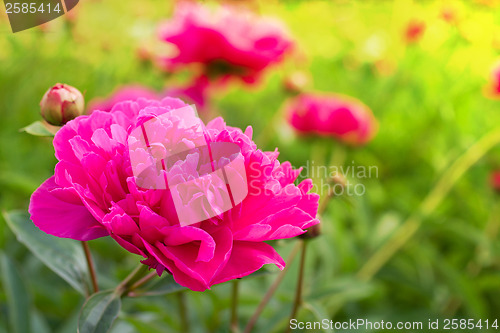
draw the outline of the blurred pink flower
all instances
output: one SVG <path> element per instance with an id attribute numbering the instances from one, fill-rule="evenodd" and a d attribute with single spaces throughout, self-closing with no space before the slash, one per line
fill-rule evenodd
<path id="1" fill-rule="evenodd" d="M 209 79 L 205 76 L 201 75 L 185 86 L 181 87 L 171 87 L 166 90 L 164 95 L 167 96 L 179 98 L 189 103 L 194 103 L 197 107 L 197 109 L 203 111 L 207 105 L 208 101 L 209 89 L 210 84 Z"/>
<path id="2" fill-rule="evenodd" d="M 449 5 L 443 7 L 442 6 L 440 15 L 442 19 L 451 24 L 456 24 L 458 21 L 458 16 L 456 8 Z"/>
<path id="3" fill-rule="evenodd" d="M 95 98 L 89 103 L 88 114 L 89 114 L 96 110 L 105 111 L 110 111 L 115 104 L 125 101 L 134 101 L 140 98 L 151 99 L 160 99 L 167 96 L 179 98 L 186 102 L 196 104 L 198 110 L 203 111 L 207 101 L 207 93 L 209 82 L 205 77 L 199 77 L 187 85 L 180 87 L 171 87 L 167 89 L 162 93 L 159 93 L 147 87 L 139 85 L 132 85 L 124 86 L 116 90 L 107 98 Z"/>
<path id="4" fill-rule="evenodd" d="M 304 93 L 291 100 L 286 107 L 286 110 L 289 123 L 299 132 L 306 134 L 314 134 L 324 136 L 331 136 L 345 143 L 355 145 L 361 145 L 366 143 L 371 140 L 374 136 L 378 127 L 377 122 L 370 109 L 359 101 L 353 98 L 336 94 L 320 94 Z"/>
<path id="5" fill-rule="evenodd" d="M 405 30 L 405 39 L 407 43 L 414 43 L 420 40 L 422 37 L 426 27 L 425 22 L 418 20 L 414 19 L 409 22 L 408 23 Z"/>
<path id="6" fill-rule="evenodd" d="M 115 90 L 109 97 L 105 98 L 96 98 L 91 101 L 88 108 L 89 114 L 96 110 L 105 111 L 110 111 L 114 105 L 120 102 L 127 101 L 134 101 L 140 98 L 151 99 L 156 99 L 160 98 L 159 94 L 155 91 L 149 88 L 139 85 L 127 85 Z"/>
<path id="7" fill-rule="evenodd" d="M 487 85 L 485 86 L 484 91 L 484 95 L 489 98 L 495 99 L 499 99 L 500 97 L 500 61 L 497 61 L 492 67 L 490 74 L 489 81 Z"/>
<path id="8" fill-rule="evenodd" d="M 490 185 L 492 189 L 498 192 L 500 192 L 500 170 L 494 170 L 496 171 L 492 171 L 490 175 Z"/>
<path id="9" fill-rule="evenodd" d="M 144 189 L 137 185 L 130 159 L 129 146 L 132 131 L 149 119 L 161 116 L 165 119 L 165 130 L 179 137 L 179 144 L 192 147 L 189 131 L 181 126 L 173 110 L 186 106 L 181 100 L 171 98 L 155 101 L 141 98 L 134 102 L 127 101 L 114 105 L 110 112 L 94 111 L 91 115 L 78 117 L 61 128 L 53 140 L 57 160 L 54 175 L 44 182 L 32 195 L 29 210 L 33 223 L 43 231 L 55 236 L 85 241 L 109 235 L 128 251 L 144 257 L 143 263 L 157 270 L 160 276 L 165 269 L 182 285 L 197 291 L 203 291 L 218 283 L 245 276 L 257 270 L 265 264 L 275 264 L 282 269 L 286 263 L 266 241 L 298 236 L 320 221 L 316 219 L 319 195 L 310 193 L 312 182 L 309 178 L 298 185 L 293 184 L 301 170 L 294 170 L 288 162 L 280 164 L 277 151 L 265 152 L 258 150 L 252 139 L 252 128 L 248 127 L 245 131 L 227 126 L 220 117 L 207 124 L 204 130 L 207 142 L 231 142 L 239 147 L 244 164 L 249 192 L 241 203 L 221 215 L 186 226 L 181 226 L 173 202 L 173 189 Z M 190 173 L 188 155 L 183 172 Z"/>
<path id="10" fill-rule="evenodd" d="M 177 48 L 178 54 L 162 59 L 162 66 L 169 70 L 174 70 L 181 66 L 189 64 L 202 64 L 202 73 L 211 78 L 217 78 L 229 76 L 237 76 L 250 83 L 254 82 L 265 68 L 271 64 L 281 62 L 286 52 L 290 50 L 293 44 L 285 32 L 284 28 L 277 21 L 261 18 L 249 12 L 242 11 L 229 6 L 221 6 L 214 9 L 203 5 L 189 2 L 182 2 L 177 6 L 173 18 L 160 26 L 159 31 L 159 37 Z"/>

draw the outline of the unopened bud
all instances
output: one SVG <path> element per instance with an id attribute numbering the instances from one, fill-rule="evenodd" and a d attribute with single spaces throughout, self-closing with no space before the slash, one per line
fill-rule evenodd
<path id="1" fill-rule="evenodd" d="M 284 80 L 283 83 L 285 90 L 291 93 L 299 93 L 305 91 L 310 85 L 312 80 L 310 76 L 307 72 L 301 71 L 295 71 L 287 76 Z"/>
<path id="2" fill-rule="evenodd" d="M 345 176 L 339 173 L 331 177 L 330 182 L 334 184 L 338 184 L 344 188 L 345 188 L 347 184 L 347 180 L 346 180 Z"/>
<path id="3" fill-rule="evenodd" d="M 53 125 L 59 126 L 64 124 L 80 115 L 82 115 L 84 111 L 84 97 L 78 89 L 68 85 L 58 83 L 49 89 L 44 95 L 40 103 L 41 113 L 42 117 L 49 123 Z"/>
<path id="4" fill-rule="evenodd" d="M 310 239 L 318 237 L 321 233 L 320 229 L 320 224 L 316 224 L 307 229 L 308 230 L 304 233 L 298 236 L 299 238 L 304 239 Z"/>

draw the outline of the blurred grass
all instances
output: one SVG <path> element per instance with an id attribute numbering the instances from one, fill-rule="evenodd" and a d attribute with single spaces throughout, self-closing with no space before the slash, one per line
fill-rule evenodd
<path id="1" fill-rule="evenodd" d="M 280 68 L 269 71 L 260 86 L 249 90 L 237 84 L 215 96 L 215 104 L 229 125 L 241 127 L 252 125 L 256 137 L 271 126 L 272 134 L 260 147 L 270 150 L 279 147 L 281 161 L 290 160 L 294 166 L 304 165 L 318 146 L 326 143 L 293 136 L 283 121 L 277 125 L 270 125 L 287 96 L 280 85 L 285 73 L 298 68 L 312 73 L 316 90 L 343 93 L 360 99 L 372 109 L 380 123 L 380 130 L 375 140 L 365 147 L 346 151 L 345 163 L 378 167 L 379 178 L 355 180 L 365 182 L 366 194 L 360 197 L 334 198 L 323 217 L 323 235 L 311 244 L 308 256 L 305 290 L 306 301 L 312 305 L 299 313 L 301 320 L 315 320 L 315 313 L 321 313 L 336 320 L 363 318 L 390 321 L 410 320 L 425 321 L 434 317 L 495 318 L 500 312 L 500 246 L 496 236 L 484 229 L 499 218 L 498 197 L 488 186 L 488 172 L 500 166 L 500 152 L 497 147 L 465 174 L 434 213 L 424 221 L 421 229 L 371 281 L 362 282 L 353 277 L 362 265 L 415 210 L 449 165 L 485 133 L 500 122 L 499 102 L 487 99 L 481 94 L 491 66 L 500 51 L 493 46 L 500 23 L 500 11 L 474 2 L 452 2 L 460 21 L 455 25 L 444 22 L 439 16 L 443 3 L 396 0 L 355 2 L 343 1 L 262 1 L 252 6 L 262 13 L 281 17 L 289 27 L 307 61 L 291 60 Z M 177 81 L 137 62 L 135 51 L 142 41 L 152 38 L 156 24 L 169 15 L 171 8 L 165 1 L 144 0 L 140 2 L 109 0 L 89 1 L 79 4 L 77 21 L 72 35 L 62 18 L 52 22 L 46 32 L 34 29 L 12 35 L 3 16 L 0 25 L 0 209 L 7 210 L 17 208 L 26 209 L 30 194 L 41 182 L 52 174 L 55 161 L 50 140 L 32 137 L 17 130 L 39 119 L 38 103 L 47 88 L 57 82 L 68 83 L 84 91 L 87 100 L 109 94 L 118 84 L 141 83 L 159 90 Z M 0 225 L 0 247 L 20 268 L 32 298 L 32 308 L 37 309 L 52 331 L 73 332 L 72 320 L 82 301 L 79 296 L 34 258 L 18 243 L 2 221 Z M 127 300 L 122 323 L 139 332 L 161 332 L 179 329 L 175 296 Z M 230 285 L 223 284 L 204 294 L 189 293 L 190 317 L 196 329 L 224 332 L 228 324 Z M 125 276 L 136 260 L 109 240 L 98 240 L 90 244 L 96 250 L 101 282 L 109 287 Z M 259 331 L 283 331 L 290 311 L 297 268 L 294 264 L 261 320 Z M 261 277 L 242 283 L 241 322 L 247 321 L 273 277 Z M 413 45 L 405 45 L 403 38 L 404 25 L 412 18 L 425 20 L 426 29 L 422 39 Z M 0 290 L 0 333 L 7 317 L 5 290 Z M 285 257 L 291 246 L 290 241 L 279 241 L 279 252 Z M 334 141 L 325 144 L 333 151 L 339 151 Z"/>

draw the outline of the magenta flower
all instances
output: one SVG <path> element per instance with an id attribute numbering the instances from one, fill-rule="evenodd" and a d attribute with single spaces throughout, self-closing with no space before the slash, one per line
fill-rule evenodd
<path id="1" fill-rule="evenodd" d="M 371 140 L 374 136 L 378 127 L 377 122 L 369 108 L 356 99 L 349 97 L 336 94 L 318 94 L 304 93 L 293 99 L 287 106 L 287 115 L 289 123 L 293 127 L 299 132 L 305 134 L 314 134 L 322 136 L 331 136 L 345 143 L 355 145 L 361 145 L 366 143 Z"/>
<path id="2" fill-rule="evenodd" d="M 263 70 L 271 64 L 282 61 L 286 52 L 292 48 L 293 43 L 288 37 L 283 27 L 276 21 L 260 18 L 249 12 L 244 12 L 228 6 L 223 6 L 213 9 L 199 4 L 188 2 L 182 2 L 176 9 L 172 19 L 160 26 L 159 31 L 159 37 L 177 48 L 177 54 L 162 60 L 160 64 L 168 70 L 173 70 L 189 64 L 202 64 L 202 73 L 212 78 L 236 76 L 247 82 L 254 82 Z"/>
<path id="3" fill-rule="evenodd" d="M 43 231 L 51 235 L 85 241 L 109 235 L 127 250 L 144 258 L 143 263 L 157 270 L 160 276 L 165 269 L 182 285 L 197 291 L 203 291 L 218 283 L 245 276 L 257 270 L 265 264 L 276 264 L 281 270 L 286 263 L 266 241 L 294 237 L 304 233 L 306 229 L 320 222 L 316 218 L 319 196 L 310 192 L 313 183 L 309 178 L 298 185 L 293 184 L 301 170 L 294 170 L 288 162 L 280 164 L 277 151 L 265 152 L 258 150 L 252 139 L 252 130 L 249 126 L 244 132 L 237 128 L 227 126 L 220 117 L 205 126 L 205 141 L 213 143 L 233 143 L 239 147 L 241 164 L 245 170 L 248 193 L 241 202 L 228 211 L 200 222 L 182 225 L 174 207 L 172 189 L 146 189 L 137 185 L 130 159 L 129 146 L 133 140 L 131 133 L 150 119 L 161 116 L 165 125 L 153 134 L 161 139 L 178 137 L 180 145 L 190 148 L 195 146 L 186 122 L 182 123 L 172 110 L 186 106 L 178 99 L 166 98 L 160 101 L 142 99 L 115 104 L 110 112 L 94 111 L 90 116 L 81 116 L 63 126 L 54 138 L 55 155 L 58 160 L 54 175 L 43 183 L 32 195 L 29 210 L 33 222 Z M 182 163 L 174 165 L 172 178 L 178 179 L 195 174 L 196 157 L 189 155 Z M 204 182 L 202 188 L 214 188 L 215 184 Z"/>

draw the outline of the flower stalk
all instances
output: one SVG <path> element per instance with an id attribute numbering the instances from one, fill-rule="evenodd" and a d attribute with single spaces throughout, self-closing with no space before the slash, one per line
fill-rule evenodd
<path id="1" fill-rule="evenodd" d="M 187 312 L 186 299 L 185 291 L 181 291 L 176 294 L 177 296 L 178 301 L 179 315 L 181 323 L 181 331 L 184 333 L 188 333 L 190 330 L 189 321 L 187 316 Z"/>
<path id="2" fill-rule="evenodd" d="M 286 260 L 287 264 L 283 270 L 279 274 L 264 296 L 251 318 L 244 329 L 244 333 L 250 333 L 253 329 L 261 314 L 264 309 L 270 300 L 281 283 L 287 272 L 290 266 L 294 260 L 300 249 L 300 243 L 296 242 L 287 259 Z"/>
<path id="3" fill-rule="evenodd" d="M 125 295 L 130 291 L 132 286 L 136 285 L 136 282 L 141 281 L 143 280 L 144 276 L 144 275 L 148 270 L 148 266 L 147 266 L 143 264 L 139 264 L 115 289 L 117 293 L 121 295 Z"/>
<path id="4" fill-rule="evenodd" d="M 239 285 L 239 280 L 237 279 L 232 282 L 232 293 L 231 300 L 232 298 L 231 309 L 230 331 L 233 333 L 237 333 L 239 332 L 238 321 L 238 307 Z"/>
<path id="5" fill-rule="evenodd" d="M 295 298 L 291 314 L 290 319 L 296 318 L 299 309 L 302 303 L 302 299 L 303 285 L 305 266 L 306 250 L 307 248 L 308 240 L 301 240 L 300 243 L 301 252 L 298 277 L 296 289 Z M 287 333 L 291 330 L 291 327 L 288 327 Z"/>
<path id="6" fill-rule="evenodd" d="M 95 268 L 95 266 L 93 260 L 88 243 L 85 241 L 81 241 L 82 245 L 86 259 L 87 264 L 89 273 L 91 280 L 93 291 L 96 294 L 99 290 Z"/>

